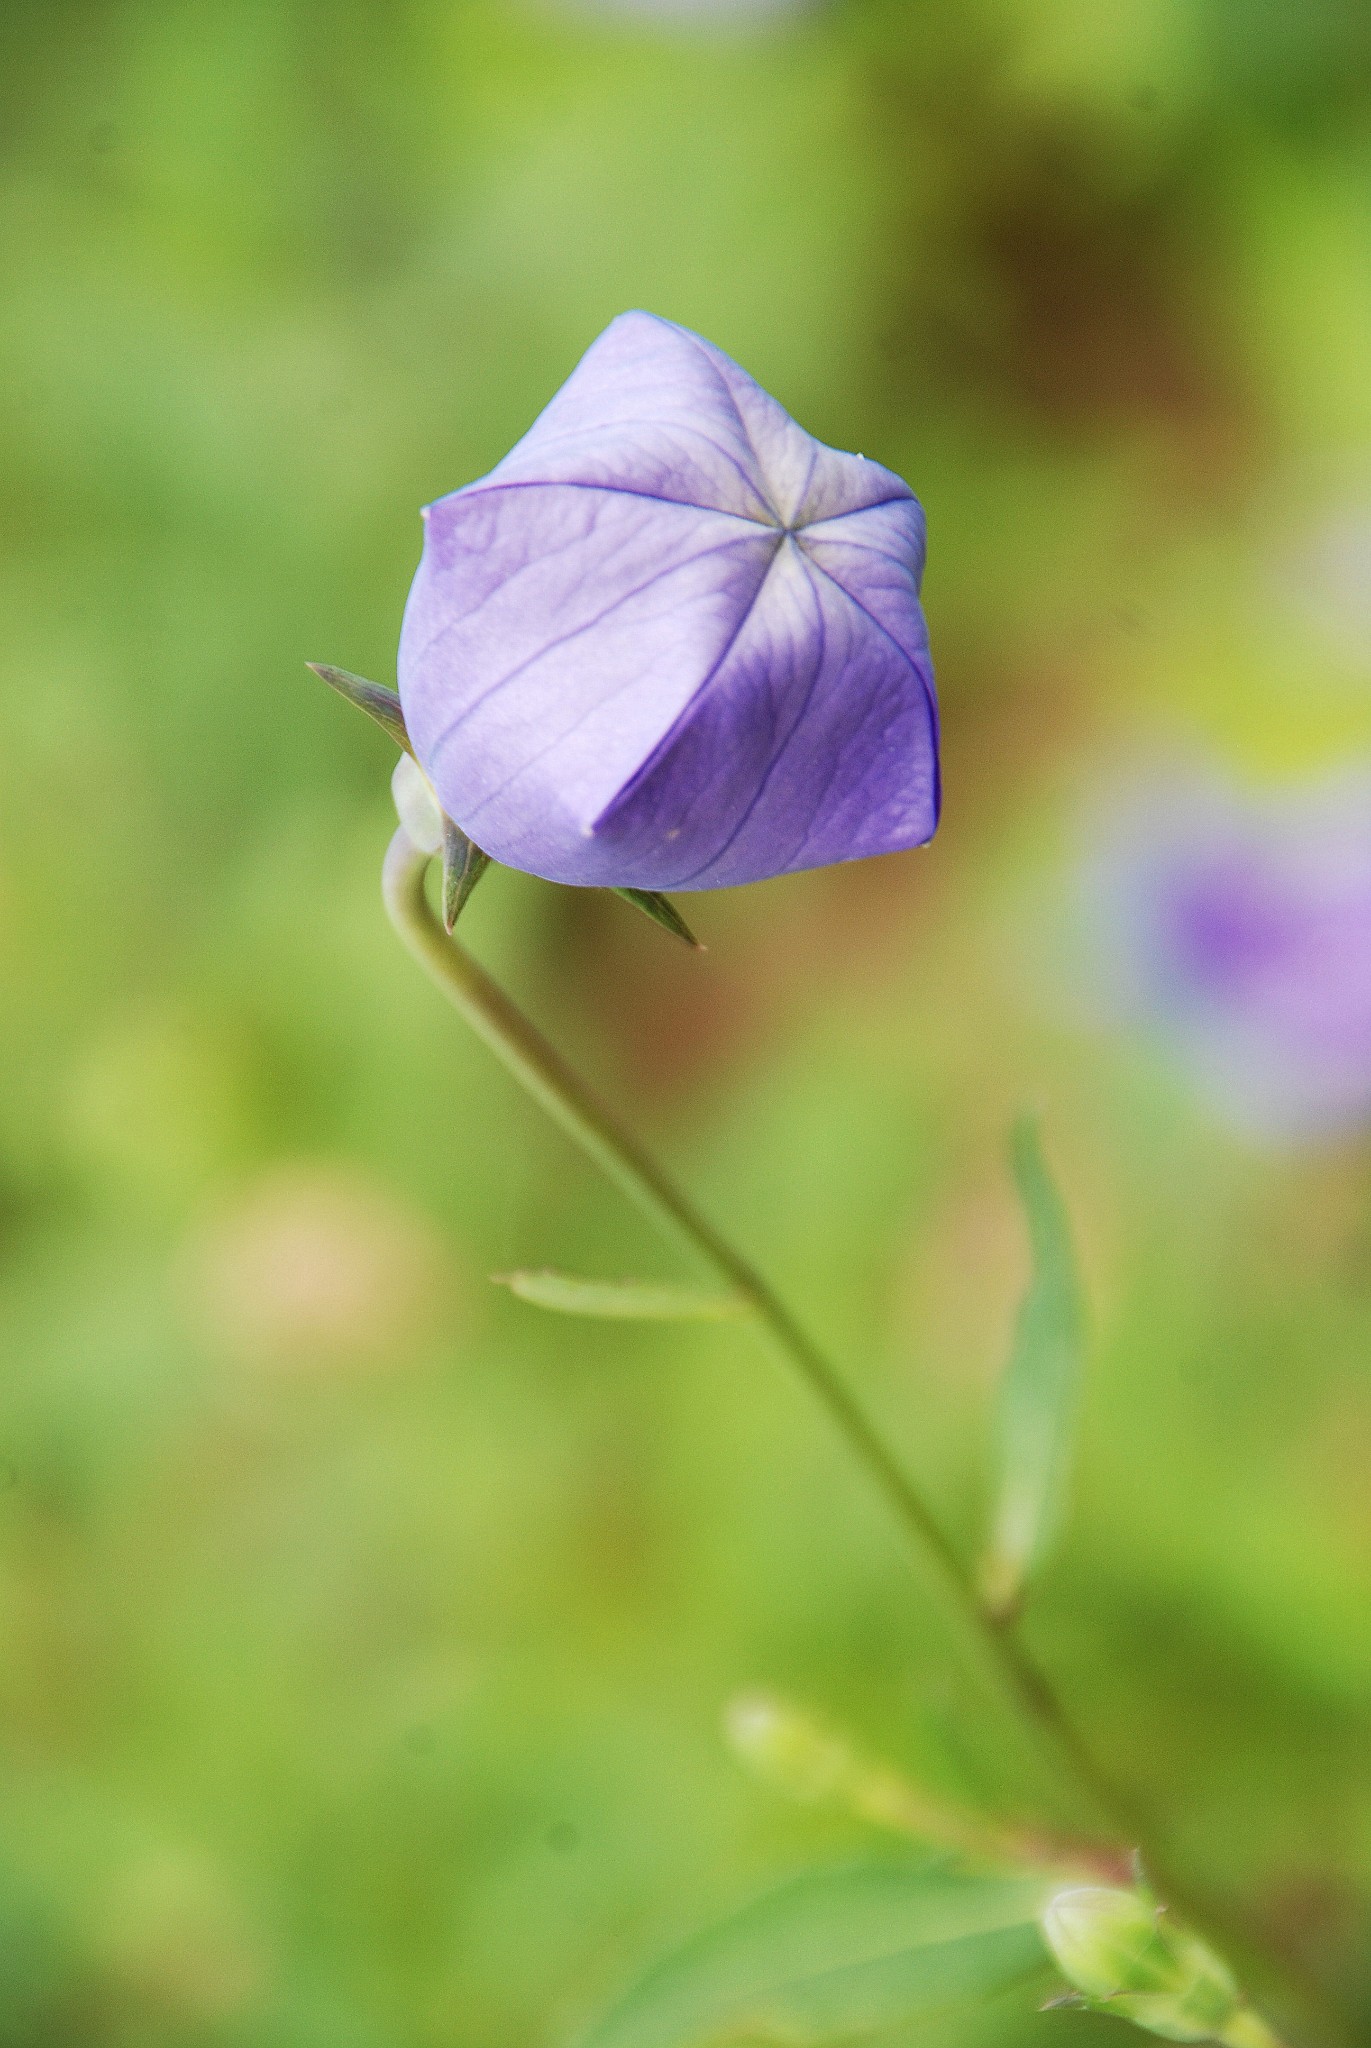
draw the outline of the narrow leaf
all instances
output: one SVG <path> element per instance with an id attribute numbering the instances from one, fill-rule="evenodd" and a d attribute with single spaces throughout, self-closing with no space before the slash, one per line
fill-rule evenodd
<path id="1" fill-rule="evenodd" d="M 662 893 L 629 888 L 618 888 L 614 893 L 633 905 L 666 930 L 696 950 L 705 950 L 674 905 Z"/>
<path id="2" fill-rule="evenodd" d="M 1032 1278 L 1020 1312 L 1013 1349 L 1000 1391 L 997 1421 L 999 1474 L 990 1540 L 980 1573 L 987 1610 L 1005 1620 L 1017 1610 L 1029 1579 L 1049 1551 L 1065 1517 L 1083 1379 L 1086 1347 L 1084 1302 L 1066 1209 L 1044 1159 L 1036 1122 L 1025 1117 L 1016 1126 L 1012 1141 L 1012 1163 L 1028 1226 L 1032 1255 Z"/>
<path id="3" fill-rule="evenodd" d="M 757 1690 L 736 1696 L 727 1708 L 724 1724 L 725 1739 L 744 1766 L 772 1789 L 804 1804 L 828 1804 L 917 1843 L 925 1850 L 954 1855 L 964 1862 L 1002 1871 L 1034 1868 L 1057 1854 L 1045 1835 L 1004 1826 L 930 1789 L 884 1761 L 871 1757 L 820 1716 L 775 1695 Z M 1059 1859 L 1064 1866 L 1073 1860 L 1064 1846 Z"/>
<path id="4" fill-rule="evenodd" d="M 490 858 L 445 815 L 443 822 L 443 866 L 442 889 L 443 920 L 446 931 L 451 934 L 472 892 L 490 863 Z"/>
<path id="5" fill-rule="evenodd" d="M 310 662 L 305 665 L 348 701 L 367 713 L 387 734 L 395 744 L 412 754 L 399 696 L 395 691 L 331 665 Z"/>
<path id="6" fill-rule="evenodd" d="M 597 1281 L 550 1269 L 516 1271 L 492 1276 L 496 1284 L 506 1285 L 518 1298 L 546 1309 L 574 1315 L 624 1320 L 725 1320 L 750 1314 L 750 1304 L 741 1295 L 708 1293 L 674 1285 L 630 1279 Z"/>
<path id="7" fill-rule="evenodd" d="M 1036 1920 L 1046 1897 L 1042 1881 L 957 1875 L 940 1866 L 881 1863 L 811 1873 L 756 1901 L 738 1915 L 701 1934 L 656 1966 L 586 2038 L 581 2048 L 697 2048 L 723 2042 L 806 2044 L 845 2041 L 993 1994 L 1042 1970 L 1048 1958 Z"/>

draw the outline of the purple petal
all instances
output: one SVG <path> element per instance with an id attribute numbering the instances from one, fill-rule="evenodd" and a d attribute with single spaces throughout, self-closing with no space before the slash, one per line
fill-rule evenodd
<path id="1" fill-rule="evenodd" d="M 818 444 L 729 359 L 694 335 L 643 313 L 614 321 L 522 441 L 490 476 L 430 508 L 424 555 L 405 616 L 399 680 L 412 742 L 450 817 L 493 857 L 560 881 L 623 887 L 711 887 L 923 842 L 937 824 L 937 730 L 927 638 L 917 596 L 925 543 L 921 510 L 891 471 Z"/>
<path id="2" fill-rule="evenodd" d="M 778 549 L 764 588 L 723 661 L 656 754 L 596 823 L 596 837 L 639 868 L 652 867 L 655 888 L 700 888 L 739 883 L 924 842 L 935 827 L 938 805 L 936 728 L 931 689 L 909 687 L 920 671 L 908 648 L 815 560 L 802 539 L 789 539 Z"/>

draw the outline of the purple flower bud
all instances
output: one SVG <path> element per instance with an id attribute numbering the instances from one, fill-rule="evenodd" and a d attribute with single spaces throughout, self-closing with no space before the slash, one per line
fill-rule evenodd
<path id="1" fill-rule="evenodd" d="M 494 859 L 562 883 L 657 890 L 715 888 L 924 843 L 938 821 L 937 719 L 927 635 L 918 595 L 924 555 L 924 515 L 906 484 L 880 465 L 817 443 L 721 351 L 672 323 L 636 311 L 613 321 L 523 439 L 491 474 L 429 507 L 424 553 L 405 614 L 399 657 L 399 686 L 412 746 L 451 819 Z"/>
<path id="2" fill-rule="evenodd" d="M 1300 792 L 1244 798 L 1215 784 L 1175 781 L 1144 798 L 1116 805 L 1095 879 L 1096 904 L 1120 991 L 1135 1013 L 1162 1026 L 1207 1095 L 1232 1123 L 1261 1135 L 1298 1137 L 1371 1124 L 1371 777 L 1344 775 Z"/>

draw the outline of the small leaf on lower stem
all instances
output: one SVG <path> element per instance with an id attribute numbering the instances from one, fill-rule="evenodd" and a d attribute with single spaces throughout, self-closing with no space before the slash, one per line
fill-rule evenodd
<path id="1" fill-rule="evenodd" d="M 614 893 L 633 905 L 659 925 L 695 950 L 702 951 L 706 950 L 693 933 L 679 912 L 666 896 L 660 893 L 632 888 L 617 888 Z"/>
<path id="2" fill-rule="evenodd" d="M 1029 1579 L 1053 1543 L 1065 1516 L 1085 1362 L 1084 1303 L 1067 1211 L 1046 1164 L 1036 1123 L 1024 1117 L 1013 1131 L 1012 1162 L 1029 1230 L 1033 1265 L 1032 1279 L 1021 1308 L 1012 1354 L 1001 1385 L 998 1408 L 999 1469 L 992 1531 L 979 1576 L 984 1602 L 991 1616 L 1007 1621 L 1017 1612 Z"/>
<path id="3" fill-rule="evenodd" d="M 445 815 L 443 822 L 443 868 L 442 891 L 443 920 L 446 931 L 451 934 L 473 890 L 490 864 L 490 858 Z"/>
<path id="4" fill-rule="evenodd" d="M 331 665 L 310 662 L 305 665 L 348 701 L 364 711 L 382 728 L 393 741 L 408 753 L 413 754 L 398 692 Z"/>
<path id="5" fill-rule="evenodd" d="M 1075 1858 L 1066 1845 L 1008 1828 L 923 1786 L 890 1765 L 869 1756 L 820 1716 L 770 1693 L 755 1691 L 736 1696 L 725 1711 L 725 1739 L 743 1766 L 776 1791 L 805 1804 L 829 1804 L 857 1818 L 984 1868 L 1027 1872 L 1035 1866 L 1066 1868 Z"/>
<path id="6" fill-rule="evenodd" d="M 838 2043 L 859 2040 L 985 2000 L 1044 1970 L 1048 1958 L 1035 1920 L 1044 1902 L 1042 1881 L 961 1874 L 932 1864 L 884 1862 L 813 1871 L 758 1899 L 731 1918 L 700 1933 L 657 1964 L 583 2040 L 582 2048 L 695 2048 L 702 2043 Z"/>
<path id="7" fill-rule="evenodd" d="M 740 1294 L 713 1294 L 675 1285 L 631 1279 L 595 1280 L 549 1269 L 515 1271 L 491 1276 L 493 1280 L 530 1304 L 561 1313 L 608 1319 L 665 1321 L 682 1320 L 727 1320 L 749 1315 L 751 1306 Z"/>

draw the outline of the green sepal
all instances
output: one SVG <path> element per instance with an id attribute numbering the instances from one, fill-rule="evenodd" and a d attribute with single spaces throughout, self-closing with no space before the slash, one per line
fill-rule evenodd
<path id="1" fill-rule="evenodd" d="M 660 926 L 696 950 L 705 950 L 674 905 L 661 893 L 630 888 L 617 888 L 614 893 L 637 908 Z"/>
<path id="2" fill-rule="evenodd" d="M 391 740 L 409 754 L 413 755 L 398 692 L 331 665 L 310 662 L 305 665 L 348 701 L 369 715 L 387 734 Z"/>
<path id="3" fill-rule="evenodd" d="M 632 1279 L 608 1280 L 589 1279 L 550 1269 L 515 1271 L 491 1276 L 495 1284 L 505 1286 L 522 1301 L 560 1313 L 614 1320 L 725 1320 L 749 1315 L 752 1306 L 740 1295 L 707 1293 L 678 1285 Z"/>
<path id="4" fill-rule="evenodd" d="M 442 909 L 444 928 L 451 934 L 473 890 L 490 864 L 490 858 L 450 819 L 444 816 L 442 855 L 443 863 L 442 886 Z"/>

